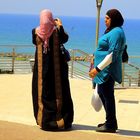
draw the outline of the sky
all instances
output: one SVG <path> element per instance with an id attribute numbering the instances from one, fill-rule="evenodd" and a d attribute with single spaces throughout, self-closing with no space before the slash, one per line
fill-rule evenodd
<path id="1" fill-rule="evenodd" d="M 97 13 L 96 2 L 96 0 L 0 0 L 0 13 L 9 13 L 28 14 L 39 14 L 41 10 L 46 8 L 51 10 L 52 11 L 54 15 L 67 16 L 83 16 L 96 17 Z M 101 9 L 101 17 L 104 17 L 107 10 L 112 9 L 110 8 L 115 8 L 121 11 L 122 15 L 125 17 L 123 18 L 134 19 L 140 19 L 140 0 L 103 0 L 103 3 Z"/>

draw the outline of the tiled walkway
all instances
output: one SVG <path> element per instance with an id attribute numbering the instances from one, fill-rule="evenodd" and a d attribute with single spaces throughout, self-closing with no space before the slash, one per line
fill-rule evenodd
<path id="1" fill-rule="evenodd" d="M 32 105 L 31 90 L 31 84 L 32 74 L 19 75 L 21 74 L 8 75 L 4 75 L 0 75 L 0 140 L 20 140 L 24 139 L 29 140 L 72 140 L 115 140 L 140 140 L 140 89 L 116 89 L 115 92 L 117 112 L 117 116 L 119 128 L 118 132 L 116 134 L 102 133 L 96 133 L 95 129 L 98 123 L 104 122 L 105 114 L 103 109 L 99 112 L 95 112 L 90 104 L 91 98 L 93 91 L 90 81 L 84 80 L 74 79 L 70 79 L 71 90 L 74 106 L 75 115 L 73 125 L 73 130 L 65 132 L 48 132 L 40 130 L 36 125 L 33 115 Z"/>

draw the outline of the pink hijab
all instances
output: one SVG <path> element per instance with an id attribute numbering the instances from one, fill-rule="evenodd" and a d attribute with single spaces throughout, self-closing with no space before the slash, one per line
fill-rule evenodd
<path id="1" fill-rule="evenodd" d="M 44 50 L 47 50 L 47 48 L 49 45 L 49 39 L 52 34 L 55 27 L 55 24 L 52 13 L 50 10 L 46 9 L 45 9 L 41 11 L 40 16 L 40 26 L 36 28 L 36 32 L 39 37 L 44 41 Z"/>

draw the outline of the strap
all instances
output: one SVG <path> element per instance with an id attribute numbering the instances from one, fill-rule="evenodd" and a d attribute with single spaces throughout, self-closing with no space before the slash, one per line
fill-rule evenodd
<path id="1" fill-rule="evenodd" d="M 56 119 L 59 120 L 63 117 L 61 115 L 62 101 L 62 88 L 61 79 L 60 64 L 60 52 L 59 45 L 60 47 L 59 38 L 58 30 L 56 29 L 55 28 L 53 35 L 53 52 L 54 64 L 54 68 L 55 84 L 55 88 L 56 100 L 57 110 L 57 114 Z"/>
<path id="2" fill-rule="evenodd" d="M 37 122 L 41 127 L 42 125 L 42 113 L 43 109 L 42 96 L 42 46 L 43 44 L 40 38 L 38 36 L 36 37 L 37 47 L 37 51 L 38 65 L 38 109 Z"/>

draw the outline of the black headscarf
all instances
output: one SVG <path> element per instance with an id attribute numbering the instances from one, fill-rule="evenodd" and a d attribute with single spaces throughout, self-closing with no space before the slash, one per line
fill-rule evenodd
<path id="1" fill-rule="evenodd" d="M 106 15 L 108 15 L 111 19 L 111 23 L 110 27 L 106 29 L 105 33 L 106 33 L 113 29 L 113 28 L 122 26 L 124 22 L 124 20 L 121 13 L 116 9 L 111 9 L 107 11 Z"/>

